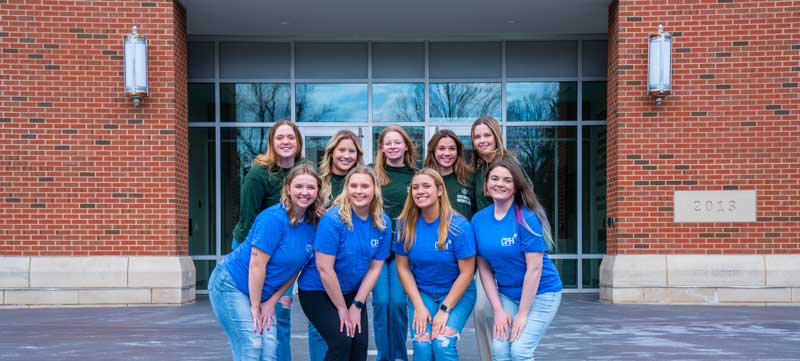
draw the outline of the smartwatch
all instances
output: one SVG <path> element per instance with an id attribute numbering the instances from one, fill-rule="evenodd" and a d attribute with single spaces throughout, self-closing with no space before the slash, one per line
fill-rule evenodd
<path id="1" fill-rule="evenodd" d="M 439 310 L 443 311 L 443 312 L 447 313 L 449 309 L 447 305 L 443 303 L 442 303 L 439 308 Z"/>
<path id="2" fill-rule="evenodd" d="M 357 300 L 353 300 L 351 304 L 355 306 L 359 309 L 364 309 L 365 305 L 364 303 Z"/>

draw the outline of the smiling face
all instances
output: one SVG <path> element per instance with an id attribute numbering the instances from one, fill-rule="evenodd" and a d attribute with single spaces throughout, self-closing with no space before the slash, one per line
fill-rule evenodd
<path id="1" fill-rule="evenodd" d="M 342 139 L 333 150 L 332 159 L 332 173 L 339 175 L 344 175 L 356 164 L 358 156 L 356 145 L 354 143 L 351 139 Z"/>
<path id="2" fill-rule="evenodd" d="M 272 145 L 278 158 L 282 160 L 286 160 L 293 159 L 297 153 L 298 149 L 297 137 L 292 127 L 284 124 L 280 126 L 276 130 L 272 141 L 273 145 Z"/>
<path id="3" fill-rule="evenodd" d="M 388 164 L 402 164 L 407 147 L 401 134 L 395 131 L 391 131 L 386 133 L 380 145 L 381 149 L 385 156 Z"/>
<path id="4" fill-rule="evenodd" d="M 318 186 L 316 178 L 314 176 L 307 174 L 301 174 L 294 178 L 289 185 L 289 196 L 294 207 L 304 212 L 307 208 L 313 204 L 318 194 Z"/>
<path id="5" fill-rule="evenodd" d="M 433 207 L 438 208 L 439 200 L 443 193 L 443 189 L 441 186 L 437 186 L 433 178 L 424 174 L 418 174 L 412 179 L 411 186 L 411 190 L 414 203 L 417 207 L 423 210 Z"/>
<path id="6" fill-rule="evenodd" d="M 498 201 L 503 202 L 513 198 L 516 190 L 514 184 L 514 180 L 512 174 L 506 167 L 498 166 L 491 170 L 488 175 L 486 181 L 486 185 L 489 196 L 496 202 Z"/>
<path id="7" fill-rule="evenodd" d="M 348 196 L 353 208 L 357 211 L 369 210 L 369 208 L 374 197 L 375 191 L 375 186 L 372 177 L 368 174 L 356 173 L 358 174 L 351 174 L 346 188 Z"/>
<path id="8" fill-rule="evenodd" d="M 456 143 L 451 137 L 444 137 L 438 141 L 434 150 L 434 157 L 439 167 L 444 171 L 452 171 L 452 168 L 456 161 L 458 156 Z"/>
<path id="9" fill-rule="evenodd" d="M 484 124 L 478 124 L 475 128 L 472 135 L 473 146 L 482 158 L 489 156 L 493 157 L 496 150 L 496 145 L 497 143 L 494 134 L 488 126 Z"/>

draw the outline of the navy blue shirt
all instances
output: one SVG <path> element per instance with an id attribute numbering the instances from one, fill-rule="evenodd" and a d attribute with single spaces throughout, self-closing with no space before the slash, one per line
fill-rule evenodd
<path id="1" fill-rule="evenodd" d="M 459 274 L 458 260 L 475 256 L 476 250 L 472 229 L 468 221 L 462 215 L 455 215 L 450 225 L 444 249 L 435 248 L 438 241 L 438 229 L 441 217 L 429 224 L 420 216 L 416 223 L 415 240 L 409 252 L 405 252 L 404 247 L 401 223 L 398 223 L 398 233 L 401 233 L 400 240 L 392 243 L 393 251 L 398 255 L 408 257 L 411 271 L 414 277 L 419 290 L 430 295 L 439 295 L 448 293 Z"/>
<path id="2" fill-rule="evenodd" d="M 494 216 L 495 207 L 493 204 L 473 215 L 472 223 L 477 245 L 477 252 L 489 265 L 493 271 L 498 286 L 499 292 L 516 301 L 520 301 L 526 268 L 525 253 L 544 253 L 542 268 L 537 294 L 562 291 L 562 284 L 558 272 L 547 254 L 547 246 L 542 236 L 542 227 L 538 218 L 530 209 L 522 208 L 522 215 L 531 230 L 527 229 L 515 219 L 513 206 L 501 220 L 496 220 Z"/>
<path id="3" fill-rule="evenodd" d="M 382 232 L 373 226 L 371 214 L 365 221 L 360 218 L 352 210 L 352 229 L 348 229 L 338 214 L 340 206 L 335 206 L 327 211 L 325 215 L 320 220 L 314 240 L 314 249 L 324 254 L 335 256 L 334 268 L 343 294 L 348 294 L 358 290 L 372 260 L 385 260 L 389 255 L 389 245 L 392 233 L 390 220 L 386 214 L 382 213 L 386 227 Z M 298 281 L 299 288 L 303 290 L 325 290 L 316 266 L 316 260 L 313 256 L 311 261 L 306 265 Z"/>
<path id="4" fill-rule="evenodd" d="M 251 253 L 251 247 L 256 247 L 271 257 L 266 265 L 266 275 L 260 301 L 265 301 L 296 273 L 301 270 L 311 257 L 313 252 L 312 242 L 316 233 L 313 224 L 303 221 L 292 227 L 286 210 L 281 202 L 261 212 L 257 217 L 247 237 L 242 244 L 227 255 L 224 262 L 238 289 L 249 296 L 248 278 Z"/>

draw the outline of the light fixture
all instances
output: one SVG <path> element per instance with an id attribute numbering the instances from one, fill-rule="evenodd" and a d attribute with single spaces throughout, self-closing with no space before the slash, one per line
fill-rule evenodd
<path id="1" fill-rule="evenodd" d="M 139 34 L 136 26 L 132 26 L 132 32 L 124 37 L 125 87 L 125 91 L 126 95 L 132 98 L 134 106 L 138 106 L 144 97 L 148 95 L 147 58 L 147 38 Z"/>
<path id="2" fill-rule="evenodd" d="M 663 98 L 671 93 L 671 62 L 672 34 L 663 31 L 663 25 L 658 25 L 658 33 L 652 34 L 649 37 L 648 68 L 648 94 L 656 98 L 656 104 L 660 106 L 663 102 Z"/>

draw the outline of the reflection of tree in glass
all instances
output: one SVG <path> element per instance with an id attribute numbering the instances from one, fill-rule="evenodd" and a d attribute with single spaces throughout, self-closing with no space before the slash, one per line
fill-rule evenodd
<path id="1" fill-rule="evenodd" d="M 537 127 L 533 128 L 520 128 L 514 129 L 515 135 L 511 140 L 510 145 L 513 149 L 514 153 L 518 158 L 523 169 L 528 173 L 533 181 L 547 171 L 545 169 L 549 160 L 552 160 L 552 152 L 554 151 L 555 143 L 552 138 L 553 135 L 551 129 Z"/>
<path id="2" fill-rule="evenodd" d="M 267 144 L 267 135 L 269 131 L 269 128 L 240 128 L 237 132 L 237 152 L 240 172 L 239 175 L 241 180 L 243 180 L 245 175 L 249 172 L 253 164 L 255 157 L 265 152 Z"/>
<path id="3" fill-rule="evenodd" d="M 441 84 L 431 84 L 430 91 L 430 99 L 431 117 L 436 118 L 458 118 L 473 117 L 485 114 L 498 115 L 501 99 L 498 84 L 453 83 L 443 83 Z"/>
<path id="4" fill-rule="evenodd" d="M 317 121 L 326 120 L 325 118 L 330 115 L 336 110 L 334 106 L 330 104 L 324 104 L 320 106 L 316 106 L 312 101 L 314 98 L 315 84 L 298 84 L 296 87 L 295 99 L 296 121 Z"/>
<path id="5" fill-rule="evenodd" d="M 238 119 L 250 121 L 269 122 L 274 122 L 289 117 L 290 111 L 290 101 L 289 86 L 286 84 L 237 84 L 236 110 L 240 115 Z"/>
<path id="6" fill-rule="evenodd" d="M 559 105 L 558 86 L 556 82 L 555 86 L 550 86 L 542 92 L 535 92 L 527 95 L 521 99 L 516 99 L 510 102 L 507 107 L 507 119 L 511 121 L 544 120 L 556 120 L 560 119 L 558 105 Z"/>
<path id="7" fill-rule="evenodd" d="M 393 98 L 390 106 L 392 110 L 391 120 L 400 122 L 405 121 L 420 121 L 424 119 L 424 86 L 414 86 L 410 93 L 406 93 Z"/>

